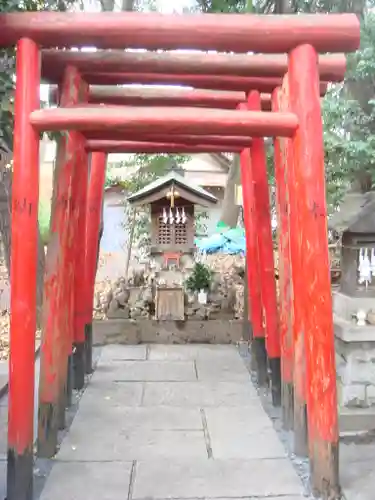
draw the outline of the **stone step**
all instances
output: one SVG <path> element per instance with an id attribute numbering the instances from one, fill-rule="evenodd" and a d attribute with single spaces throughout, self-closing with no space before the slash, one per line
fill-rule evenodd
<path id="1" fill-rule="evenodd" d="M 242 320 L 205 320 L 191 319 L 187 321 L 161 321 L 144 319 L 130 320 L 113 319 L 111 320 L 102 320 L 94 321 L 93 325 L 94 345 L 119 344 L 123 344 L 134 345 L 142 343 L 173 344 L 197 343 L 208 344 L 229 344 L 236 343 L 242 340 Z"/>
<path id="2" fill-rule="evenodd" d="M 368 408 L 341 408 L 339 415 L 339 429 L 341 437 L 349 436 L 358 435 L 371 431 L 375 430 L 375 407 Z"/>

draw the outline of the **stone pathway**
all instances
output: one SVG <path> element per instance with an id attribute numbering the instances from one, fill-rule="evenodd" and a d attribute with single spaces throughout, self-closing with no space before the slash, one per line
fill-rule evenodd
<path id="1" fill-rule="evenodd" d="M 241 498 L 302 500 L 302 485 L 267 415 L 263 409 L 243 362 L 235 347 L 229 346 L 108 346 L 103 349 L 97 368 L 79 404 L 79 408 L 68 433 L 62 443 L 39 500 L 95 500 L 186 499 L 237 499 Z"/>
<path id="2" fill-rule="evenodd" d="M 362 444 L 340 444 L 340 472 L 341 482 L 344 493 L 344 500 L 373 500 L 375 488 L 375 444 L 373 436 L 370 442 Z"/>

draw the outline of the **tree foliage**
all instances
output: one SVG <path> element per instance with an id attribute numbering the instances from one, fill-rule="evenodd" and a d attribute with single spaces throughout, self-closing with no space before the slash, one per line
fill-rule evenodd
<path id="1" fill-rule="evenodd" d="M 354 183 L 364 191 L 372 187 L 367 177 L 375 179 L 375 116 L 374 112 L 375 96 L 375 14 L 363 11 L 361 49 L 356 53 L 348 56 L 348 70 L 346 78 L 343 84 L 332 86 L 323 101 L 323 114 L 328 200 L 332 207 L 338 203 L 343 193 Z"/>
<path id="2" fill-rule="evenodd" d="M 13 141 L 13 124 L 15 73 L 15 48 L 0 49 L 0 136 L 1 142 L 11 149 Z M 73 0 L 25 0 L 21 2 L 14 0 L 0 0 L 0 12 L 44 11 L 42 10 L 59 11 L 65 11 L 73 2 Z"/>
<path id="3" fill-rule="evenodd" d="M 375 95 L 375 16 L 373 12 L 374 2 L 367 0 L 259 0 L 254 3 L 254 10 L 258 13 L 266 14 L 289 13 L 310 13 L 351 12 L 357 14 L 361 21 L 362 33 L 360 50 L 353 54 L 348 55 L 348 69 L 345 81 L 338 85 L 332 85 L 322 102 L 322 112 L 324 129 L 325 159 L 328 205 L 331 210 L 337 206 L 343 194 L 355 180 L 359 184 L 368 184 L 364 188 L 369 188 L 366 173 L 375 179 L 375 117 L 374 113 Z M 197 0 L 198 8 L 204 12 L 244 12 L 246 7 L 244 0 L 235 1 L 219 0 Z M 272 169 L 270 177 L 272 184 Z"/>

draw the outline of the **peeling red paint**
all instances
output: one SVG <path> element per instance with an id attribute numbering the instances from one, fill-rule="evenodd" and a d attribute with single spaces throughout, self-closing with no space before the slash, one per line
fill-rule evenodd
<path id="1" fill-rule="evenodd" d="M 287 148 L 290 147 L 290 139 L 278 137 L 274 141 L 274 155 L 278 225 L 278 258 L 279 280 L 279 304 L 281 359 L 282 378 L 284 382 L 293 383 L 293 349 L 292 326 L 292 310 L 293 306 L 292 297 L 290 246 L 289 242 L 290 232 L 290 226 L 289 222 L 290 214 L 289 192 L 288 179 Z M 281 89 L 277 87 L 272 96 L 272 111 L 278 111 L 284 109 L 283 97 Z"/>
<path id="2" fill-rule="evenodd" d="M 95 280 L 99 233 L 101 218 L 101 212 L 104 190 L 107 154 L 99 152 L 95 152 L 91 154 L 90 177 L 88 189 L 85 241 L 85 250 L 86 254 L 85 269 L 86 296 L 85 311 L 85 323 L 92 323 L 92 316 Z"/>
<path id="3" fill-rule="evenodd" d="M 29 113 L 39 108 L 39 87 L 40 83 L 39 50 L 36 44 L 30 39 L 23 38 L 17 42 L 17 55 L 16 68 L 17 82 L 15 94 L 15 112 L 12 199 L 11 256 L 10 339 L 9 385 L 8 450 L 19 457 L 31 453 L 33 445 L 34 389 L 35 333 L 36 327 L 36 294 L 37 260 L 38 188 L 39 174 L 39 136 L 33 129 L 29 120 Z"/>
<path id="4" fill-rule="evenodd" d="M 249 310 L 251 311 L 251 319 L 254 337 L 264 337 L 263 319 L 260 284 L 258 246 L 256 225 L 255 212 L 255 208 L 254 187 L 252 177 L 252 169 L 250 155 L 250 150 L 247 148 L 241 152 L 240 159 L 241 180 L 243 192 L 243 198 L 244 218 L 246 241 L 246 248 L 247 270 Z M 245 103 L 243 108 L 247 109 Z"/>
<path id="5" fill-rule="evenodd" d="M 51 239 L 47 249 L 44 288 L 44 298 L 41 355 L 41 364 L 39 397 L 40 405 L 47 404 L 57 406 L 61 391 L 65 384 L 67 365 L 67 359 L 72 350 L 73 330 L 73 324 L 74 262 L 73 253 L 75 249 L 76 231 L 74 222 L 72 189 L 74 174 L 77 170 L 77 147 L 84 151 L 84 142 L 80 135 L 74 132 L 67 133 L 63 132 L 58 142 L 53 204 L 51 212 Z M 60 90 L 61 94 L 60 105 L 64 107 L 77 103 L 80 83 L 80 77 L 76 69 L 69 66 L 66 70 L 64 81 Z"/>
<path id="6" fill-rule="evenodd" d="M 301 265 L 303 260 L 303 279 L 297 281 L 294 296 L 302 297 L 299 307 L 303 320 L 306 362 L 306 384 L 310 457 L 316 468 L 313 475 L 325 477 L 327 484 L 336 484 L 335 461 L 337 457 L 333 456 L 338 443 L 338 426 L 334 340 L 327 229 L 323 136 L 319 91 L 318 58 L 313 46 L 303 45 L 293 50 L 289 56 L 289 80 L 291 109 L 296 113 L 300 124 L 293 140 L 295 187 L 295 197 L 298 201 L 298 218 L 300 233 L 293 246 L 299 247 Z M 316 206 L 320 213 L 323 217 L 316 217 Z M 329 454 L 326 449 L 332 449 Z"/>
<path id="7" fill-rule="evenodd" d="M 260 273 L 261 293 L 265 324 L 267 353 L 270 358 L 280 358 L 280 345 L 276 291 L 272 234 L 269 197 L 269 190 L 267 176 L 265 147 L 264 146 L 264 139 L 254 137 L 250 151 L 251 155 L 252 173 L 254 184 L 255 208 L 257 225 L 259 261 L 260 265 Z M 261 108 L 260 92 L 256 91 L 250 91 L 248 99 L 248 109 L 251 111 L 259 111 Z"/>

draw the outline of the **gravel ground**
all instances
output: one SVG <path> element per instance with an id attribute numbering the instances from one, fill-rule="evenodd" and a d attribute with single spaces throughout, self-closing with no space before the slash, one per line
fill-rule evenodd
<path id="1" fill-rule="evenodd" d="M 269 416 L 278 435 L 286 450 L 287 454 L 290 459 L 302 482 L 304 490 L 304 495 L 307 499 L 316 500 L 320 500 L 312 495 L 310 484 L 310 480 L 309 459 L 296 456 L 292 451 L 293 447 L 293 432 L 285 431 L 282 427 L 281 412 L 281 408 L 277 408 L 273 407 L 269 391 L 258 388 L 258 393 L 264 409 Z M 251 376 L 254 385 L 258 386 L 254 375 L 250 369 L 250 352 L 246 343 L 244 343 L 240 346 L 239 351 Z"/>

